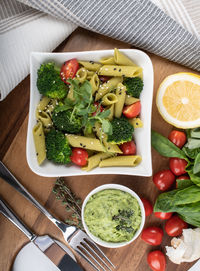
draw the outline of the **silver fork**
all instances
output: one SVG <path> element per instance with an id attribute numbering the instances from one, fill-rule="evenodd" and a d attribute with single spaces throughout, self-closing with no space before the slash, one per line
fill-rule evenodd
<path id="1" fill-rule="evenodd" d="M 50 214 L 22 185 L 12 174 L 5 166 L 0 160 L 0 177 L 13 187 L 19 192 L 37 208 L 55 225 L 60 229 L 66 242 L 83 258 L 96 270 L 99 271 L 101 270 L 106 271 L 108 270 L 112 271 L 115 267 L 105 254 L 102 251 L 89 237 L 86 233 L 74 226 L 70 226 L 57 219 Z"/>

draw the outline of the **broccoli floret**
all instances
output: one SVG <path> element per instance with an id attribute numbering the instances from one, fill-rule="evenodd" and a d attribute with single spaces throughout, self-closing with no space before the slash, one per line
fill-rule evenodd
<path id="1" fill-rule="evenodd" d="M 126 87 L 127 91 L 127 94 L 136 98 L 139 98 L 140 96 L 140 94 L 143 89 L 143 82 L 141 78 L 139 77 L 134 77 L 132 78 L 125 78 L 123 82 L 123 83 Z"/>
<path id="2" fill-rule="evenodd" d="M 47 159 L 52 161 L 56 163 L 65 164 L 69 163 L 71 161 L 70 157 L 72 152 L 68 142 L 67 139 L 63 133 L 54 129 L 51 129 L 46 135 L 45 141 L 46 145 L 46 151 L 47 149 L 46 156 L 47 154 Z"/>
<path id="3" fill-rule="evenodd" d="M 78 133 L 81 131 L 82 125 L 81 117 L 75 116 L 73 115 L 71 119 L 72 110 L 59 111 L 60 106 L 58 106 L 54 109 L 53 113 L 52 118 L 54 124 L 57 129 L 65 132 L 77 134 Z"/>
<path id="4" fill-rule="evenodd" d="M 116 118 L 111 121 L 112 129 L 112 134 L 110 135 L 108 135 L 108 142 L 110 142 L 112 144 L 122 144 L 125 142 L 131 141 L 134 129 L 132 125 L 128 122 L 128 120 L 122 117 L 120 118 Z"/>
<path id="5" fill-rule="evenodd" d="M 40 67 L 40 68 L 37 73 L 38 75 L 37 81 L 37 85 L 38 89 L 41 94 L 50 98 L 59 99 L 60 99 L 64 98 L 67 94 L 68 90 L 68 86 L 62 81 L 58 70 L 55 68 L 55 64 L 50 62 L 51 63 L 43 64 Z"/>

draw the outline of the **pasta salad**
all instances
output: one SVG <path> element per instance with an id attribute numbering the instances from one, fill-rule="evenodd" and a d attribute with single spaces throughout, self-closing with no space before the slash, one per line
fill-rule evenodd
<path id="1" fill-rule="evenodd" d="M 138 66 L 124 54 L 115 48 L 114 55 L 102 58 L 98 62 L 78 60 L 74 58 L 64 62 L 61 68 L 51 62 L 42 64 L 38 70 L 37 85 L 38 90 L 42 96 L 40 101 L 36 109 L 36 116 L 37 122 L 33 129 L 33 135 L 38 164 L 41 165 L 46 159 L 54 163 L 61 164 L 66 164 L 73 163 L 79 166 L 84 170 L 89 171 L 96 167 L 103 167 L 124 166 L 133 167 L 139 164 L 142 159 L 140 155 L 137 155 L 135 142 L 133 137 L 135 129 L 143 126 L 142 122 L 139 116 L 141 111 L 140 94 L 143 88 L 142 68 Z"/>

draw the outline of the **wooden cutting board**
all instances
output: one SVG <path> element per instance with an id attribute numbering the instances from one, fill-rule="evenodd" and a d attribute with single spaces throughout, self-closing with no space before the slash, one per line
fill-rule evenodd
<path id="1" fill-rule="evenodd" d="M 0 117 L 0 134 L 1 158 L 5 164 L 35 198 L 49 210 L 54 215 L 60 219 L 65 219 L 67 214 L 64 208 L 51 192 L 56 178 L 46 178 L 38 176 L 29 169 L 26 159 L 26 140 L 28 116 L 29 86 L 29 76 L 7 97 L 7 99 L 0 103 L 0 112 L 4 112 Z M 99 175 L 97 176 L 87 176 L 71 177 L 65 178 L 66 183 L 76 195 L 82 199 L 94 188 L 102 184 L 111 183 L 122 184 L 132 189 L 142 197 L 149 199 L 153 204 L 159 193 L 153 183 L 151 178 L 121 175 Z M 23 221 L 38 235 L 48 234 L 55 238 L 63 241 L 62 236 L 58 229 L 52 224 L 34 207 L 10 186 L 0 179 L 0 196 L 5 199 Z M 157 249 L 161 249 L 164 253 L 166 245 L 170 245 L 170 239 L 165 233 L 163 241 L 161 246 L 153 247 L 145 243 L 139 238 L 131 244 L 125 247 L 117 249 L 102 249 L 106 254 L 117 267 L 115 271 L 146 271 L 150 270 L 146 260 L 148 252 Z M 129 45 L 79 28 L 67 39 L 58 47 L 56 51 L 62 52 L 94 50 L 120 48 L 133 48 Z M 14 259 L 19 250 L 29 241 L 20 231 L 0 214 L 0 270 L 5 271 L 10 270 Z M 148 54 L 153 62 L 154 70 L 154 96 L 152 112 L 152 128 L 166 136 L 172 131 L 172 126 L 167 124 L 160 116 L 155 105 L 155 96 L 159 85 L 166 76 L 178 72 L 193 72 L 193 71 L 152 54 Z M 153 172 L 168 168 L 168 160 L 152 150 Z M 166 271 L 187 271 L 192 264 L 186 264 L 176 265 L 172 263 L 167 259 L 167 266 Z M 152 225 L 159 226 L 164 229 L 164 222 L 151 215 L 146 221 L 145 227 Z M 82 260 L 78 258 L 85 270 L 92 271 L 92 268 Z"/>

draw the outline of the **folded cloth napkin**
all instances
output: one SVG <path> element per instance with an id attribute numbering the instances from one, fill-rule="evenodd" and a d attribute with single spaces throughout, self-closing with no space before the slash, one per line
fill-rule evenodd
<path id="1" fill-rule="evenodd" d="M 0 3 L 0 79 L 0 101 L 4 99 L 14 87 L 18 85 L 29 73 L 29 60 L 31 51 L 50 52 L 54 49 L 66 38 L 67 38 L 76 27 L 73 23 L 68 22 L 61 20 L 29 7 L 14 0 L 1 0 Z"/>
<path id="2" fill-rule="evenodd" d="M 29 68 L 29 51 L 51 51 L 75 29 L 76 25 L 129 43 L 135 46 L 200 71 L 200 43 L 199 39 L 200 31 L 199 15 L 200 9 L 200 0 L 195 0 L 191 1 L 185 0 L 109 0 L 78 0 L 19 0 L 18 8 L 16 0 L 1 0 L 0 5 L 0 40 L 0 47 L 1 51 L 0 60 L 0 69 L 2 73 L 0 88 L 1 100 L 28 74 Z M 9 8 L 6 13 L 2 12 L 9 3 Z M 54 18 L 46 15 L 44 13 L 54 16 Z"/>

